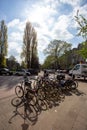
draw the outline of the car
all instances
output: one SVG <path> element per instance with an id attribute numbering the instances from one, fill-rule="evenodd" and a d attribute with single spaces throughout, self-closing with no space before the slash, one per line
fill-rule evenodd
<path id="1" fill-rule="evenodd" d="M 13 72 L 6 68 L 0 68 L 0 75 L 13 75 Z"/>
<path id="2" fill-rule="evenodd" d="M 27 72 L 30 72 L 32 76 L 33 75 L 38 75 L 39 70 L 30 68 L 30 69 L 27 70 Z"/>
<path id="3" fill-rule="evenodd" d="M 55 69 L 45 69 L 42 71 L 49 73 L 50 74 L 51 73 L 55 73 Z"/>
<path id="4" fill-rule="evenodd" d="M 67 73 L 67 70 L 63 69 L 57 69 L 57 72 L 60 73 Z"/>
<path id="5" fill-rule="evenodd" d="M 73 78 L 78 77 L 80 78 L 81 77 L 85 78 L 83 79 L 87 78 L 87 64 L 83 63 L 85 64 L 81 63 L 80 64 L 76 64 L 69 72 L 69 75 L 73 77 Z"/>
<path id="6" fill-rule="evenodd" d="M 18 70 L 13 74 L 19 76 L 24 76 L 25 75 L 30 76 L 31 74 L 32 73 L 28 72 L 24 69 L 20 70 Z"/>

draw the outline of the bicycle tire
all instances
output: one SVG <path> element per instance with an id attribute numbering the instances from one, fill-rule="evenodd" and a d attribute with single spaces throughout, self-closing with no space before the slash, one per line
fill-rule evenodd
<path id="1" fill-rule="evenodd" d="M 32 104 L 28 104 L 28 105 L 25 111 L 27 119 L 29 119 L 31 121 L 35 121 L 37 118 L 37 113 L 33 105 Z"/>
<path id="2" fill-rule="evenodd" d="M 24 96 L 24 91 L 22 87 L 23 86 L 17 85 L 15 88 L 15 92 L 18 98 L 19 97 L 20 98 Z"/>
<path id="3" fill-rule="evenodd" d="M 78 81 L 74 80 L 74 81 L 76 85 L 76 89 L 78 86 Z"/>
<path id="4" fill-rule="evenodd" d="M 65 93 L 64 95 L 62 88 L 59 87 L 58 90 L 58 97 L 62 99 L 66 98 L 65 97 Z"/>
<path id="5" fill-rule="evenodd" d="M 34 106 L 36 104 L 37 100 L 36 94 L 31 90 L 28 90 L 27 95 L 26 93 L 26 97 L 28 101 L 28 102 Z"/>
<path id="6" fill-rule="evenodd" d="M 72 82 L 72 84 L 70 86 L 71 89 L 76 89 L 77 88 L 77 84 L 74 82 Z"/>
<path id="7" fill-rule="evenodd" d="M 37 92 L 37 95 L 39 99 L 44 100 L 45 98 L 45 93 L 43 88 L 39 88 Z"/>
<path id="8" fill-rule="evenodd" d="M 22 103 L 22 99 L 18 97 L 14 97 L 11 101 L 11 104 L 15 107 L 17 107 L 21 105 Z"/>
<path id="9" fill-rule="evenodd" d="M 47 110 L 47 106 L 44 100 L 43 101 L 39 99 L 38 101 L 38 105 L 40 109 L 44 111 Z"/>

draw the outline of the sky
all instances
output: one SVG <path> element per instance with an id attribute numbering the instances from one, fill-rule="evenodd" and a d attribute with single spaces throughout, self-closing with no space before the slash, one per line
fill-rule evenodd
<path id="1" fill-rule="evenodd" d="M 77 10 L 79 10 L 79 14 L 83 15 L 87 20 L 87 0 L 0 0 L 0 21 L 4 19 L 8 29 L 8 56 L 9 58 L 12 54 L 16 58 L 18 62 L 21 62 L 22 60 L 20 57 L 20 55 L 22 50 L 23 40 L 24 30 L 27 21 L 31 22 L 32 25 L 35 29 L 37 33 L 38 48 L 37 46 L 38 52 L 39 60 L 41 64 L 43 63 L 46 57 L 43 52 L 43 51 L 51 41 L 55 40 L 53 39 L 62 40 L 68 42 L 72 44 L 72 47 L 77 47 L 79 43 L 80 43 L 84 40 L 82 37 L 78 37 L 77 35 L 78 31 L 77 29 L 78 25 L 75 20 L 75 16 L 77 12 Z"/>

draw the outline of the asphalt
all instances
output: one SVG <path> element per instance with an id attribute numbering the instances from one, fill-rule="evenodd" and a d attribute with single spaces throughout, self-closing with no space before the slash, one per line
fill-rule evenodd
<path id="1" fill-rule="evenodd" d="M 5 89 L 0 89 L 0 130 L 87 130 L 87 82 L 83 82 L 79 81 L 79 86 L 77 90 L 72 92 L 67 92 L 65 98 L 56 106 L 53 105 L 52 108 L 50 108 L 45 111 L 43 111 L 39 114 L 38 114 L 37 118 L 34 122 L 28 121 L 30 120 L 25 120 L 21 117 L 19 113 L 22 113 L 23 115 L 23 110 L 21 109 L 19 109 L 19 112 L 16 116 L 14 113 L 15 108 L 11 105 L 11 101 L 15 95 L 14 90 L 14 88 L 8 91 L 5 91 Z"/>

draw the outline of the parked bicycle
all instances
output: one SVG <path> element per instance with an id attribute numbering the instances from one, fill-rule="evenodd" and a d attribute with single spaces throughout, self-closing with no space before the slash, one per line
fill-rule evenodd
<path id="1" fill-rule="evenodd" d="M 18 113 L 18 109 L 22 107 L 24 107 L 24 117 L 22 118 L 26 119 L 26 118 L 30 120 L 31 121 L 35 121 L 37 118 L 37 112 L 36 112 L 34 107 L 27 99 L 26 101 L 26 97 L 21 98 L 17 97 L 16 97 L 11 100 L 11 104 L 15 107 L 16 107 L 16 108 L 15 112 Z"/>
<path id="2" fill-rule="evenodd" d="M 31 80 L 26 77 L 28 76 L 24 76 L 24 80 L 18 85 L 15 87 L 15 92 L 18 98 L 18 101 L 16 105 L 14 104 L 15 102 L 16 101 L 12 100 L 12 105 L 17 107 L 21 105 L 21 103 L 24 103 L 26 99 L 28 103 L 29 101 L 29 105 L 30 104 L 34 107 L 37 112 L 40 112 L 42 110 L 46 110 L 47 108 L 47 107 L 44 100 L 42 100 L 42 95 L 38 93 L 40 93 L 40 89 L 38 88 L 37 83 L 35 86 L 35 82 L 37 82 L 36 79 L 32 79 L 34 80 L 32 81 Z M 33 81 L 33 86 L 32 88 L 32 83 Z M 21 100 L 19 103 L 20 98 Z M 24 104 L 25 106 L 27 105 L 25 104 Z"/>
<path id="3" fill-rule="evenodd" d="M 58 103 L 62 100 L 64 99 L 65 95 L 64 91 L 62 90 L 66 90 L 70 91 L 75 90 L 78 86 L 78 82 L 72 79 L 71 78 L 66 80 L 65 75 L 63 74 L 59 74 L 53 78 L 49 78 L 49 76 L 45 77 L 46 76 L 42 77 L 37 76 L 37 78 L 33 78 L 31 79 L 29 78 L 25 75 L 23 79 L 24 80 L 20 82 L 20 84 L 15 87 L 15 92 L 17 96 L 18 97 L 13 98 L 11 102 L 11 103 L 15 108 L 16 106 L 16 112 L 20 107 L 24 107 L 24 118 L 28 118 L 31 121 L 33 121 L 37 119 L 37 115 L 43 110 L 47 110 L 48 109 L 47 105 L 53 104 L 57 104 Z"/>
<path id="4" fill-rule="evenodd" d="M 61 89 L 63 89 L 68 90 L 66 89 L 71 90 L 76 89 L 78 86 L 78 82 L 70 77 L 70 76 L 66 79 L 64 74 L 59 74 L 61 75 L 57 75 L 58 85 Z"/>

